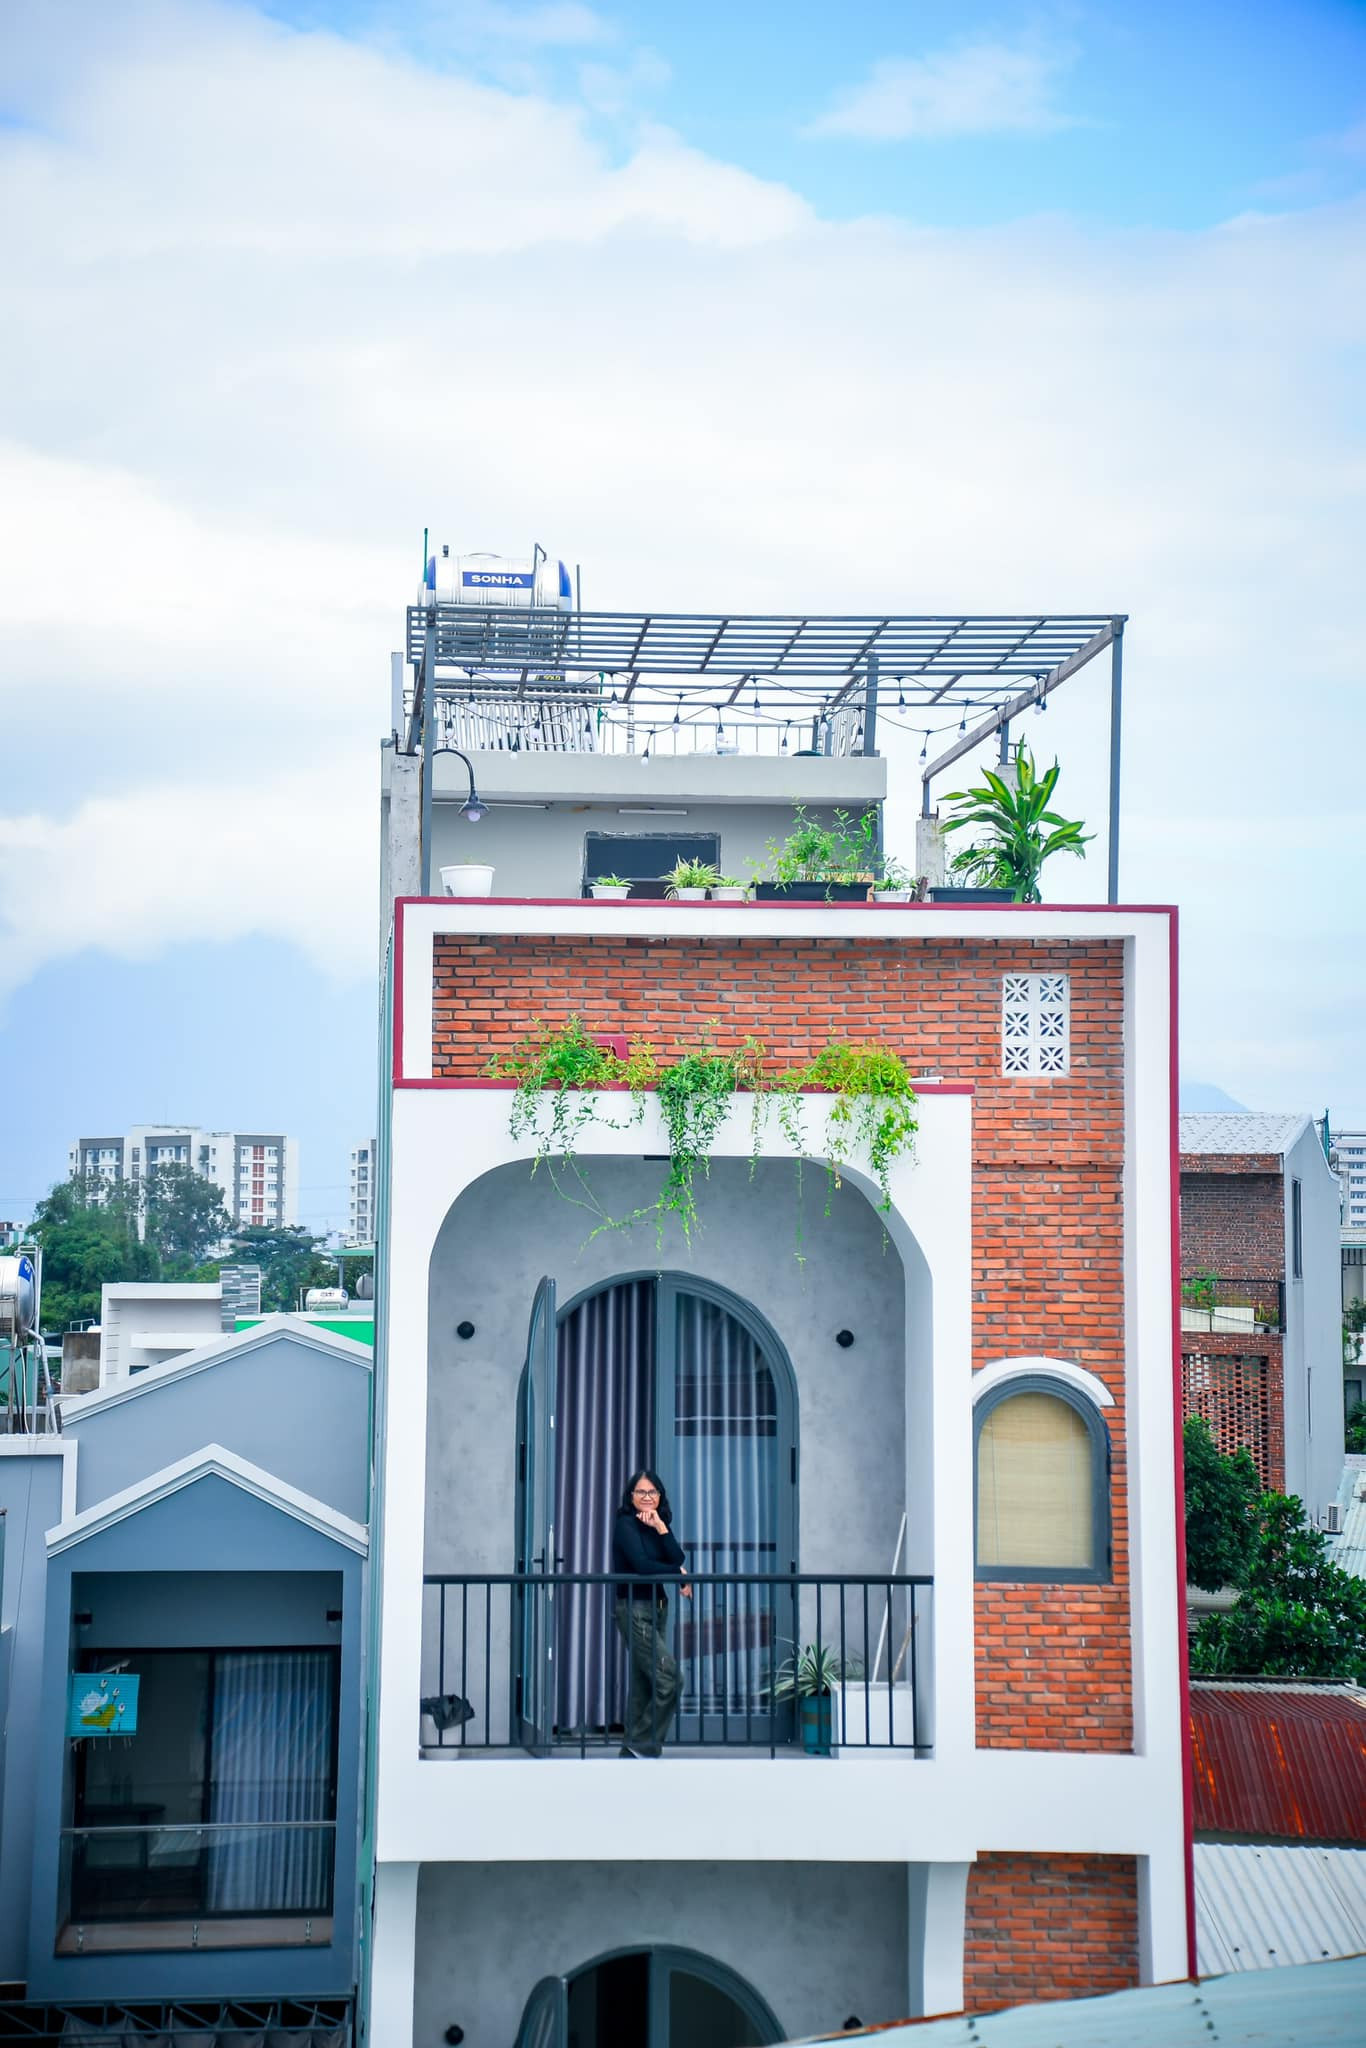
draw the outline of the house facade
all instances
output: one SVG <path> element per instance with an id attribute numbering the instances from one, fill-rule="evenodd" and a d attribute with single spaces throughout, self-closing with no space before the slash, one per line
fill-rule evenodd
<path id="1" fill-rule="evenodd" d="M 385 871 L 391 900 L 378 1197 L 376 1730 L 367 2037 L 384 2044 L 461 2038 L 473 2048 L 648 2038 L 652 2048 L 710 2047 L 1182 1977 L 1190 1967 L 1174 1309 L 1174 916 L 1161 908 L 665 900 L 644 839 L 713 832 L 723 873 L 791 825 L 794 802 L 825 818 L 851 802 L 880 814 L 886 764 L 873 757 L 612 759 L 581 752 L 473 751 L 466 766 L 491 804 L 498 846 L 460 821 L 466 776 L 437 762 L 427 819 L 412 758 L 395 746 L 385 764 Z M 568 1162 L 552 1118 L 491 1067 L 574 1017 L 596 1043 L 733 1051 L 758 1038 L 770 1077 L 799 1070 L 835 1038 L 886 1045 L 916 1077 L 918 1131 L 882 1174 L 857 1155 L 827 1177 L 828 1097 L 804 1097 L 800 1120 L 741 1087 L 710 1134 L 691 1233 L 657 1207 L 672 1140 L 657 1088 L 578 1101 Z M 659 1759 L 621 1757 L 626 1677 L 613 1625 L 609 1537 L 625 1481 L 643 1464 L 662 1476 L 694 1586 L 667 1611 L 679 1700 Z M 490 855 L 495 893 L 477 900 L 408 893 L 426 867 Z M 782 1674 L 811 1652 L 830 1659 L 825 1738 Z M 595 871 L 645 884 L 623 902 L 590 899 Z"/>
<path id="2" fill-rule="evenodd" d="M 0 1505 L 3 1509 L 3 1634 L 0 1638 L 0 2004 L 23 2038 L 44 2038 L 68 2007 L 103 2007 L 115 2032 L 132 2012 L 145 2032 L 174 2027 L 177 2041 L 263 2038 L 340 2048 L 351 2038 L 358 1963 L 359 1808 L 371 1369 L 369 1349 L 280 1316 L 64 1403 L 61 1435 L 0 1438 Z"/>
<path id="3" fill-rule="evenodd" d="M 1249 1448 L 1265 1486 L 1301 1497 L 1311 1520 L 1322 1523 L 1338 1488 L 1343 1459 L 1344 1376 L 1341 1334 L 1338 1184 L 1318 1127 L 1310 1117 L 1243 1112 L 1186 1114 L 1180 1117 L 1183 1396 L 1186 1412 L 1205 1419 L 1221 1451 Z"/>

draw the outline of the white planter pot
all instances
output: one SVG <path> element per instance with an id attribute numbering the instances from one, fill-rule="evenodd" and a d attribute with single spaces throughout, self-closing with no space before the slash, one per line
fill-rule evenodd
<path id="1" fill-rule="evenodd" d="M 874 891 L 873 901 L 877 904 L 903 904 L 911 901 L 911 892 L 908 888 L 901 890 L 892 890 Z"/>
<path id="2" fill-rule="evenodd" d="M 717 902 L 742 902 L 746 899 L 747 891 L 743 886 L 724 886 L 711 889 L 711 900 Z"/>
<path id="3" fill-rule="evenodd" d="M 599 884 L 590 885 L 594 900 L 611 901 L 625 901 L 629 896 L 629 886 Z"/>
<path id="4" fill-rule="evenodd" d="M 474 864 L 456 864 L 440 867 L 440 879 L 445 893 L 454 897 L 486 897 L 491 895 L 494 873 L 492 865 Z"/>
<path id="5" fill-rule="evenodd" d="M 913 1702 L 910 1684 L 902 1679 L 890 1688 L 885 1681 L 870 1681 L 866 1691 L 862 1679 L 841 1684 L 836 1693 L 835 1735 L 839 1754 L 843 1759 L 872 1760 L 896 1755 L 903 1745 L 909 1754 L 913 1727 Z"/>
<path id="6" fill-rule="evenodd" d="M 673 899 L 682 902 L 692 902 L 705 901 L 707 893 L 705 888 L 686 888 L 675 889 Z"/>

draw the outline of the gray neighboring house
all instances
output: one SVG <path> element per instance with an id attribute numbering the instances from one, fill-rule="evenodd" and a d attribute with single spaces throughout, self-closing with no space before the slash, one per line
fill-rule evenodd
<path id="1" fill-rule="evenodd" d="M 282 2042 L 349 2043 L 358 1968 L 359 1787 L 363 1721 L 371 1364 L 369 1348 L 287 1316 L 275 1316 L 94 1394 L 65 1402 L 61 1436 L 0 1438 L 3 1607 L 0 1611 L 0 2006 L 97 2001 L 143 2009 L 193 2000 L 200 2030 L 175 2014 L 176 2041 L 243 2039 L 237 2001 L 248 2001 Z M 86 1699 L 118 1689 L 126 1711 L 137 1679 L 136 1734 L 71 1736 Z"/>

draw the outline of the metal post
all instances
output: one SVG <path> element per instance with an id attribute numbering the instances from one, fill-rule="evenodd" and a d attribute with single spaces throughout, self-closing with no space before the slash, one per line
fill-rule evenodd
<path id="1" fill-rule="evenodd" d="M 877 754 L 876 740 L 876 730 L 879 660 L 877 654 L 870 654 L 867 660 L 865 683 L 863 723 L 863 753 L 866 758 Z"/>
<path id="2" fill-rule="evenodd" d="M 435 665 L 436 661 L 436 620 L 434 607 L 427 612 L 424 636 L 423 668 L 419 683 L 422 695 L 422 733 L 423 763 L 421 789 L 421 889 L 424 896 L 432 895 L 432 840 L 434 799 L 433 778 L 436 741 Z"/>
<path id="3" fill-rule="evenodd" d="M 1110 755 L 1107 901 L 1115 905 L 1119 900 L 1119 845 L 1121 758 L 1123 620 L 1115 619 L 1111 652 Z"/>
<path id="4" fill-rule="evenodd" d="M 1004 768 L 1009 764 L 1009 722 L 1007 719 L 1000 728 L 1000 740 L 998 758 L 998 765 Z"/>
<path id="5" fill-rule="evenodd" d="M 391 652 L 391 713 L 392 727 L 396 743 L 398 735 L 403 731 L 404 658 L 401 652 Z"/>

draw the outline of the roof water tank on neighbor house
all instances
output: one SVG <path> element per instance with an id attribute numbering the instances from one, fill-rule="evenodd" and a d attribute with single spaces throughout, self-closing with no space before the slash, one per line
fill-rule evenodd
<path id="1" fill-rule="evenodd" d="M 0 1332 L 24 1342 L 34 1330 L 36 1314 L 36 1272 L 33 1258 L 28 1252 L 0 1258 Z"/>
<path id="2" fill-rule="evenodd" d="M 445 545 L 429 557 L 419 603 L 457 604 L 520 609 L 533 606 L 568 611 L 573 610 L 573 586 L 567 565 L 538 551 L 534 557 L 504 557 L 491 553 L 478 552 L 456 555 Z"/>
<path id="3" fill-rule="evenodd" d="M 347 1289 L 334 1287 L 309 1288 L 305 1294 L 305 1312 L 310 1314 L 341 1310 L 348 1306 L 349 1298 Z"/>

